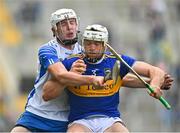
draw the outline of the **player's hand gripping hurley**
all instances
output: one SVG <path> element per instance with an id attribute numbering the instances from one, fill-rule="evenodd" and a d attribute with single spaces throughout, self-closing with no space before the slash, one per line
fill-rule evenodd
<path id="1" fill-rule="evenodd" d="M 125 64 L 131 71 L 134 75 L 136 75 L 139 80 L 144 84 L 151 93 L 154 93 L 154 88 L 149 85 L 146 81 L 144 81 L 138 73 L 135 72 L 137 71 L 135 71 L 123 60 L 119 54 L 117 54 L 117 52 L 108 44 L 105 45 L 108 47 L 112 54 L 114 54 L 118 60 Z M 159 99 L 160 101 L 167 109 L 171 109 L 171 107 L 169 103 L 168 103 L 161 95 Z"/>

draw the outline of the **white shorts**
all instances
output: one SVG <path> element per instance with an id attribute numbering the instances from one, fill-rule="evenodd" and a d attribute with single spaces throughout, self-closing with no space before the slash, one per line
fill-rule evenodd
<path id="1" fill-rule="evenodd" d="M 67 126 L 69 127 L 74 124 L 80 124 L 87 127 L 88 128 L 93 132 L 103 133 L 106 129 L 110 127 L 116 122 L 118 122 L 123 123 L 121 119 L 119 117 L 115 117 L 101 116 L 94 116 L 90 117 L 74 121 Z"/>

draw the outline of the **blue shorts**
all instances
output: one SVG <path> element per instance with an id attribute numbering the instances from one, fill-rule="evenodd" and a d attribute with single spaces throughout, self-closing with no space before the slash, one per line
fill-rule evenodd
<path id="1" fill-rule="evenodd" d="M 45 118 L 39 116 L 34 114 L 27 111 L 25 111 L 20 117 L 16 123 L 15 127 L 16 126 L 21 126 L 27 128 L 29 131 L 34 132 L 65 132 L 67 131 L 67 127 L 68 123 L 67 121 L 61 121 L 53 120 Z"/>

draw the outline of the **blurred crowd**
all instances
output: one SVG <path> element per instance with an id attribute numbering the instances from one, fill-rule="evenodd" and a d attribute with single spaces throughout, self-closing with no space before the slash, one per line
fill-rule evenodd
<path id="1" fill-rule="evenodd" d="M 33 83 L 35 79 L 37 66 L 35 61 L 37 57 L 37 50 L 39 46 L 51 38 L 50 30 L 50 14 L 57 9 L 65 7 L 74 9 L 80 17 L 80 31 L 84 29 L 88 24 L 97 23 L 107 26 L 110 32 L 110 44 L 120 53 L 126 53 L 139 59 L 144 60 L 169 72 L 175 80 L 173 87 L 168 91 L 164 93 L 164 97 L 168 100 L 172 107 L 172 110 L 168 111 L 159 103 L 146 95 L 146 92 L 138 91 L 134 92 L 124 88 L 120 91 L 122 98 L 121 110 L 124 112 L 123 119 L 127 124 L 130 131 L 156 131 L 173 132 L 180 131 L 180 91 L 178 91 L 180 84 L 180 58 L 178 53 L 180 50 L 180 0 L 97 0 L 54 0 L 50 1 L 46 0 L 0 0 L 0 70 L 0 132 L 5 131 L 10 131 L 19 115 L 23 110 L 26 100 L 27 93 L 33 88 Z"/>

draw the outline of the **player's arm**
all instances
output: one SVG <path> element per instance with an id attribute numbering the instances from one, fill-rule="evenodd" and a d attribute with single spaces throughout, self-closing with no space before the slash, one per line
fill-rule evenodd
<path id="1" fill-rule="evenodd" d="M 134 74 L 130 73 L 128 73 L 123 79 L 122 86 L 126 87 L 135 88 L 144 88 L 146 87 Z M 165 76 L 163 84 L 161 87 L 162 90 L 169 90 L 171 87 L 173 82 L 173 78 L 168 74 L 165 74 Z M 148 83 L 149 85 L 151 80 L 149 79 L 151 78 L 146 77 L 142 77 L 144 81 Z"/>
<path id="2" fill-rule="evenodd" d="M 66 86 L 62 84 L 61 84 L 54 78 L 53 78 L 49 80 L 43 85 L 43 90 L 42 99 L 43 97 L 44 101 L 48 101 L 54 99 L 60 95 L 61 95 L 61 94 L 64 90 Z"/>
<path id="3" fill-rule="evenodd" d="M 41 47 L 38 54 L 39 54 L 39 59 L 41 66 L 42 67 L 46 70 L 47 69 L 52 76 L 59 82 L 64 85 L 84 85 L 91 84 L 96 86 L 100 86 L 103 85 L 103 77 L 89 76 L 80 75 L 73 72 L 68 72 L 62 63 L 62 62 L 59 61 L 59 58 L 58 58 L 56 49 L 54 48 L 50 45 L 46 45 L 42 47 Z"/>
<path id="4" fill-rule="evenodd" d="M 156 98 L 159 98 L 162 94 L 162 93 L 161 89 L 160 89 L 164 82 L 165 76 L 165 72 L 159 68 L 151 65 L 147 63 L 139 61 L 136 61 L 132 67 L 138 74 L 146 77 L 150 78 L 150 85 L 154 88 L 155 88 L 154 92 L 156 93 L 151 93 L 150 95 Z"/>
<path id="5" fill-rule="evenodd" d="M 94 84 L 95 80 L 95 77 L 93 76 L 86 76 L 77 74 L 73 72 L 68 72 L 64 66 L 61 62 L 56 62 L 58 63 L 55 63 L 51 65 L 48 67 L 48 71 L 54 76 L 56 80 L 62 84 L 67 85 L 77 85 L 90 84 Z"/>
<path id="6" fill-rule="evenodd" d="M 132 73 L 128 73 L 122 80 L 122 86 L 126 87 L 135 88 L 145 88 L 145 85 L 133 74 Z M 150 79 L 146 77 L 143 77 L 144 80 L 148 83 L 150 83 Z"/>
<path id="7" fill-rule="evenodd" d="M 46 82 L 43 86 L 43 96 L 42 96 L 45 101 L 47 101 L 55 98 L 59 96 L 62 92 L 66 86 L 67 85 L 64 85 L 59 82 L 53 77 L 51 79 Z M 78 74 L 82 74 L 86 69 L 86 65 L 85 65 L 83 60 L 78 60 L 76 61 L 72 64 L 71 69 L 71 70 L 69 71 L 74 72 Z"/>
<path id="8" fill-rule="evenodd" d="M 149 79 L 144 80 L 149 82 L 147 83 L 149 83 L 153 86 L 157 86 L 161 87 L 165 85 L 165 81 L 170 82 L 174 80 L 169 76 L 171 75 L 166 74 L 163 70 L 157 67 L 151 65 L 147 63 L 139 61 L 136 61 L 134 65 L 133 64 L 133 68 L 138 74 L 143 76 L 149 78 Z"/>
<path id="9" fill-rule="evenodd" d="M 86 75 L 82 75 L 69 71 L 67 71 L 63 64 L 60 62 L 58 62 L 53 64 L 48 67 L 48 71 L 54 76 L 56 80 L 62 84 L 70 86 L 79 85 L 89 85 L 91 84 L 95 86 L 103 86 L 103 77 L 101 76 Z"/>

